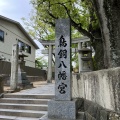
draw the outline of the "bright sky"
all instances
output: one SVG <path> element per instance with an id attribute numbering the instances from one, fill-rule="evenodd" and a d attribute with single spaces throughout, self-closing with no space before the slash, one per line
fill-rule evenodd
<path id="1" fill-rule="evenodd" d="M 32 9 L 32 5 L 30 4 L 30 0 L 0 0 L 0 15 L 1 15 L 14 20 L 18 22 L 25 28 L 23 23 L 21 19 L 22 17 L 29 18 L 29 15 Z M 41 56 L 40 50 L 37 50 L 36 55 L 37 56 Z M 39 42 L 37 42 L 37 43 L 40 48 L 40 49 L 44 49 L 43 48 Z"/>
<path id="2" fill-rule="evenodd" d="M 29 14 L 32 8 L 32 5 L 30 4 L 30 0 L 0 0 L 0 14 L 4 16 L 19 22 L 23 25 L 21 19 L 23 17 L 29 17 Z"/>

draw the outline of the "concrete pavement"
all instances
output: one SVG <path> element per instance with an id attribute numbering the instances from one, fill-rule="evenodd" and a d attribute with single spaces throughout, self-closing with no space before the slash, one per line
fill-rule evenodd
<path id="1" fill-rule="evenodd" d="M 56 84 L 52 83 L 47 84 L 46 82 L 46 84 L 38 86 L 35 88 L 30 89 L 22 90 L 20 92 L 12 93 L 15 94 L 17 93 L 18 94 L 51 94 L 49 95 L 53 94 L 51 95 L 55 94 L 55 85 Z"/>

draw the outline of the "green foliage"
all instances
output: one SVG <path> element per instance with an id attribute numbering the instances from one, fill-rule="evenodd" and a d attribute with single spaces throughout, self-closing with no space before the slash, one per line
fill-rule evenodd
<path id="1" fill-rule="evenodd" d="M 54 30 L 55 24 L 55 20 L 59 18 L 68 18 L 68 16 L 71 20 L 71 21 L 75 23 L 74 25 L 71 23 L 73 27 L 72 28 L 72 38 L 80 37 L 81 35 L 82 34 L 85 35 L 85 32 L 82 33 L 83 29 L 87 32 L 89 32 L 90 28 L 95 29 L 99 26 L 96 15 L 92 6 L 91 2 L 87 1 L 89 0 L 84 0 L 82 3 L 81 0 L 43 0 L 31 0 L 31 4 L 33 5 L 34 9 L 31 13 L 33 13 L 30 15 L 30 19 L 29 21 L 24 18 L 23 19 L 23 20 L 26 25 L 30 35 L 35 39 L 37 40 L 41 39 L 50 40 L 55 40 L 55 28 Z M 81 31 L 81 33 L 80 32 Z"/>
<path id="2" fill-rule="evenodd" d="M 26 29 L 31 36 L 34 40 L 45 39 L 53 39 L 54 37 L 54 29 L 50 27 L 48 27 L 48 25 L 41 21 L 39 21 L 39 19 L 35 16 L 31 15 L 29 20 L 28 20 L 24 18 L 22 18 L 23 21 L 26 26 Z"/>
<path id="3" fill-rule="evenodd" d="M 45 60 L 43 56 L 42 56 L 38 58 L 36 58 L 35 63 L 36 68 L 44 69 L 43 68 L 43 67 L 47 67 L 48 62 Z"/>
<path id="4" fill-rule="evenodd" d="M 91 40 L 92 43 L 94 39 L 95 41 L 95 37 L 94 34 L 95 30 L 99 28 L 99 24 L 95 11 L 91 2 L 91 0 L 90 1 L 88 0 L 31 0 L 31 4 L 33 5 L 34 9 L 31 13 L 30 18 L 30 20 L 23 18 L 23 20 L 26 26 L 26 28 L 29 32 L 33 39 L 40 40 L 38 39 L 51 40 L 55 40 L 55 21 L 56 19 L 65 18 L 70 18 L 72 27 L 72 38 L 78 38 L 84 35 L 85 36 L 89 37 Z M 73 56 L 73 61 L 77 62 L 76 63 L 76 68 L 78 65 L 77 58 L 75 54 Z M 76 45 L 72 45 L 73 48 L 77 46 Z"/>

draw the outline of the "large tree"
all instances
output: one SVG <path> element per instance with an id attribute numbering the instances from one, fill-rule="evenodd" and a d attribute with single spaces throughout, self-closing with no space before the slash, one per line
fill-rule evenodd
<path id="1" fill-rule="evenodd" d="M 93 2 L 93 6 L 95 7 L 97 15 L 99 19 L 101 31 L 102 32 L 102 36 L 104 48 L 104 61 L 106 68 L 115 67 L 116 67 L 120 66 L 120 21 L 119 23 L 120 19 L 120 0 L 90 0 Z"/>
<path id="2" fill-rule="evenodd" d="M 118 33 L 120 29 L 119 28 L 119 21 L 118 23 L 119 18 L 118 14 L 119 14 L 119 4 L 118 0 L 68 0 L 32 0 L 31 2 L 33 5 L 35 9 L 36 13 L 34 16 L 34 22 L 38 28 L 42 28 L 43 34 L 39 34 L 41 35 L 38 37 L 42 37 L 45 39 L 47 35 L 47 39 L 52 39 L 54 38 L 54 34 L 55 20 L 61 18 L 70 18 L 72 27 L 72 37 L 78 37 L 81 35 L 77 33 L 79 33 L 90 38 L 91 39 L 91 43 L 95 51 L 94 64 L 95 62 L 95 69 L 99 69 L 108 68 L 112 67 L 119 66 L 120 62 L 118 60 L 120 55 L 119 48 L 119 37 L 120 35 Z M 114 3 L 112 8 L 112 3 Z M 97 12 L 97 17 L 96 15 Z M 112 16 L 114 15 L 115 17 Z"/>

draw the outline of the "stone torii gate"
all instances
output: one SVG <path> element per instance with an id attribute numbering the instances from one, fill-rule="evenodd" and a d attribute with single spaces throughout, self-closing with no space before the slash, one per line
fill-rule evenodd
<path id="1" fill-rule="evenodd" d="M 48 46 L 48 49 L 42 50 L 42 54 L 48 54 L 48 69 L 47 82 L 50 83 L 52 82 L 52 54 L 54 53 L 55 55 L 55 49 L 53 49 L 53 46 L 55 46 L 55 41 L 53 40 L 49 41 L 51 40 L 40 40 L 40 43 L 44 46 Z M 82 43 L 86 42 L 90 42 L 90 39 L 87 37 L 84 37 L 80 38 L 72 39 L 72 44 L 78 44 L 78 48 L 72 48 L 72 51 L 73 53 L 78 52 L 78 56 L 79 68 L 79 73 L 84 71 L 83 68 L 83 64 L 82 60 L 83 62 L 82 57 L 82 53 L 80 52 L 82 48 Z M 91 47 L 90 46 L 90 51 L 92 51 Z M 91 57 L 92 59 L 92 55 L 91 53 Z"/>

